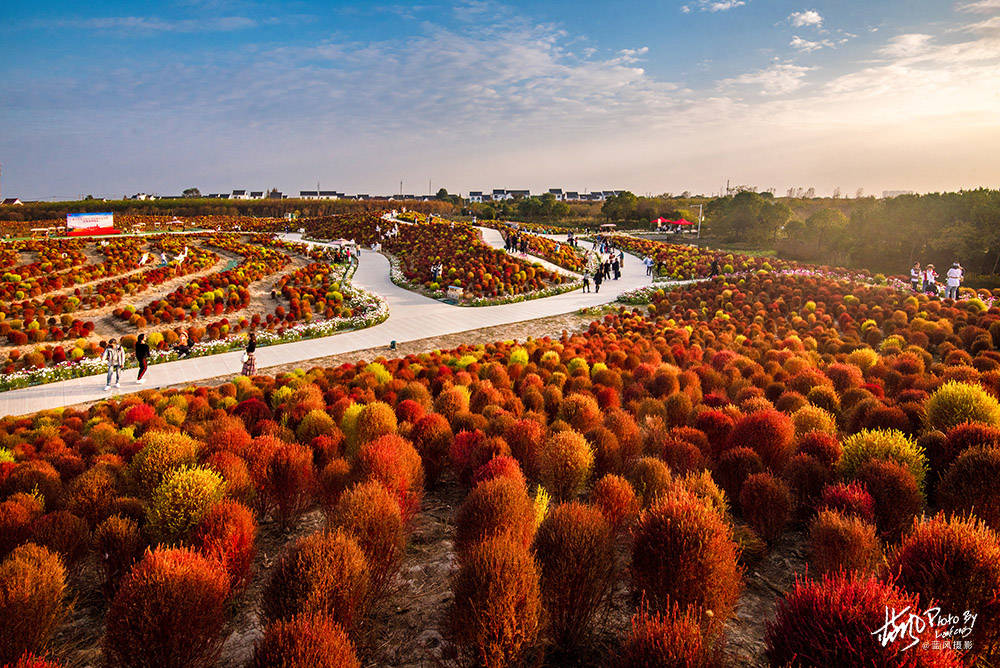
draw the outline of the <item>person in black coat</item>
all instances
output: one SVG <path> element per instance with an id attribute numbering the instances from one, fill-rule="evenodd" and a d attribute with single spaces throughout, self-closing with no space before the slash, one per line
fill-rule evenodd
<path id="1" fill-rule="evenodd" d="M 147 370 L 148 366 L 148 359 L 150 351 L 149 345 L 145 341 L 145 334 L 140 333 L 137 338 L 135 349 L 135 356 L 138 362 L 139 369 L 136 384 L 144 384 L 143 377 Z"/>
<path id="2" fill-rule="evenodd" d="M 604 277 L 604 273 L 603 268 L 599 267 L 594 276 L 594 292 L 599 294 L 600 286 L 603 281 Z"/>

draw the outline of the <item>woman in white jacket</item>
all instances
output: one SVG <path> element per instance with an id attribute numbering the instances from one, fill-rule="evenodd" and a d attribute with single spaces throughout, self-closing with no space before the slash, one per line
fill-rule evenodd
<path id="1" fill-rule="evenodd" d="M 125 352 L 116 339 L 111 339 L 108 348 L 103 352 L 102 359 L 107 365 L 107 374 L 105 392 L 111 388 L 111 380 L 113 374 L 115 379 L 115 387 L 120 387 L 120 373 L 125 363 Z"/>

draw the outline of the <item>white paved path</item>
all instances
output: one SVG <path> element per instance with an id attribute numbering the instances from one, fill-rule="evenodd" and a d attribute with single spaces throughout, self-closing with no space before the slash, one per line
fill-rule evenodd
<path id="1" fill-rule="evenodd" d="M 384 256 L 368 251 L 361 254 L 359 266 L 352 283 L 387 299 L 390 315 L 385 322 L 367 329 L 341 333 L 327 337 L 257 348 L 257 368 L 300 362 L 321 357 L 388 345 L 390 341 L 403 342 L 563 314 L 611 302 L 624 292 L 651 284 L 638 258 L 627 254 L 621 280 L 604 282 L 600 293 L 585 294 L 578 290 L 546 298 L 511 304 L 483 307 L 461 307 L 446 304 L 396 286 L 389 278 L 389 262 Z M 227 353 L 159 364 L 149 367 L 146 385 L 135 385 L 135 369 L 127 370 L 121 388 L 103 392 L 104 374 L 0 393 L 0 415 L 20 415 L 45 409 L 99 400 L 109 396 L 131 393 L 145 388 L 198 382 L 215 377 L 240 373 L 242 352 Z M 492 245 L 503 248 L 499 233 L 486 229 L 484 239 Z M 283 236 L 290 241 L 303 241 L 298 233 Z"/>

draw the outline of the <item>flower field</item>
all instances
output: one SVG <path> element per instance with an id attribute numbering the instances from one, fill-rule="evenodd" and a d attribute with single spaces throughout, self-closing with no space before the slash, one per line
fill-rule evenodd
<path id="1" fill-rule="evenodd" d="M 149 390 L 82 408 L 0 418 L 0 663 L 35 665 L 216 665 L 716 666 L 990 666 L 1000 656 L 1000 310 L 977 298 L 945 302 L 822 272 L 750 273 L 652 292 L 648 306 L 611 313 L 580 332 L 520 343 L 508 341 L 177 390 Z M 311 263 L 281 276 L 275 288 L 294 319 L 345 314 L 336 273 Z M 887 607 L 917 612 L 936 605 L 947 618 L 976 613 L 975 622 L 914 625 L 912 638 L 880 640 Z M 349 237 L 375 231 L 331 222 L 324 232 Z M 446 595 L 426 599 L 437 580 Z M 418 612 L 419 626 L 400 626 Z"/>
<path id="2" fill-rule="evenodd" d="M 386 317 L 384 304 L 379 299 L 354 289 L 344 281 L 347 258 L 334 250 L 275 239 L 272 233 L 278 222 L 271 220 L 207 217 L 198 223 L 269 230 L 250 234 L 226 232 L 145 235 L 84 240 L 14 241 L 0 244 L 7 269 L 0 281 L 0 351 L 3 373 L 0 390 L 96 373 L 107 339 L 117 335 L 128 349 L 134 347 L 136 333 L 144 332 L 153 348 L 153 362 L 173 359 L 171 349 L 183 333 L 202 355 L 231 349 L 246 341 L 240 333 L 252 328 L 276 341 L 287 341 L 356 326 L 367 326 Z M 152 225 L 154 216 L 132 222 Z M 167 254 L 167 264 L 160 261 L 161 252 Z"/>
<path id="3" fill-rule="evenodd" d="M 532 234 L 522 223 L 516 227 L 512 224 L 503 222 L 483 221 L 483 224 L 496 229 L 506 236 L 512 233 L 527 239 L 527 246 L 529 254 L 537 256 L 565 269 L 578 273 L 584 272 L 587 267 L 585 256 L 567 244 L 559 242 L 537 234 Z"/>
<path id="4" fill-rule="evenodd" d="M 383 249 L 397 258 L 404 278 L 412 287 L 426 291 L 435 296 L 442 297 L 449 286 L 461 287 L 467 300 L 528 296 L 557 287 L 570 281 L 568 277 L 497 250 L 483 243 L 477 230 L 469 226 L 442 221 L 413 223 L 398 225 L 398 234 L 388 234 L 395 226 L 374 213 L 314 219 L 306 222 L 310 236 L 320 239 L 350 239 L 366 246 L 379 242 Z M 440 264 L 442 268 L 440 279 L 434 275 L 432 268 Z"/>

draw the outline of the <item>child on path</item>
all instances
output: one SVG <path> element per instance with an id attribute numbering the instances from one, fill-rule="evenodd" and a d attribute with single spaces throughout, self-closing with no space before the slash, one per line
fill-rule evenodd
<path id="1" fill-rule="evenodd" d="M 923 273 L 919 262 L 915 262 L 912 267 L 910 273 L 911 283 L 911 287 L 914 292 L 919 292 L 921 289 L 923 281 Z"/>

